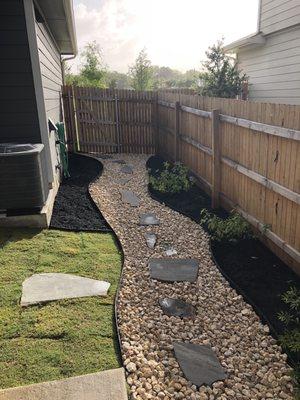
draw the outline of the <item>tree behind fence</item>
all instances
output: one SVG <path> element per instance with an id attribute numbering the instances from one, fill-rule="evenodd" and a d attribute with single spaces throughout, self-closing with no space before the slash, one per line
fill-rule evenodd
<path id="1" fill-rule="evenodd" d="M 300 131 L 300 106 L 294 106 L 242 101 L 238 100 L 200 97 L 190 92 L 179 91 L 137 92 L 122 90 L 115 91 L 94 89 L 64 87 L 64 106 L 69 145 L 71 149 L 92 153 L 111 152 L 144 153 L 150 154 L 157 152 L 169 159 L 180 161 L 196 174 L 205 190 L 213 196 L 214 201 L 229 209 L 234 207 L 259 229 L 267 244 L 274 252 L 288 264 L 300 272 Z"/>

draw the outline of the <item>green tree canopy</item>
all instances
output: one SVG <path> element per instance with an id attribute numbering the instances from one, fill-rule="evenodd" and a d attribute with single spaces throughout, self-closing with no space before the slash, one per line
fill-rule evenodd
<path id="1" fill-rule="evenodd" d="M 90 86 L 104 88 L 106 87 L 106 80 L 105 82 L 107 72 L 103 62 L 100 46 L 95 41 L 87 44 L 81 54 L 81 57 L 83 61 L 78 75 L 71 74 L 69 70 L 66 76 L 66 80 L 67 84 L 72 84 L 80 86 Z"/>
<path id="2" fill-rule="evenodd" d="M 152 88 L 153 80 L 153 72 L 151 62 L 148 58 L 148 56 L 145 48 L 141 50 L 136 60 L 134 65 L 129 68 L 129 75 L 131 79 L 131 83 L 132 87 L 136 90 L 149 90 Z"/>
<path id="3" fill-rule="evenodd" d="M 210 47 L 206 53 L 207 59 L 203 64 L 204 72 L 200 74 L 200 94 L 205 96 L 229 98 L 234 98 L 241 93 L 243 83 L 247 80 L 247 76 L 238 68 L 237 61 L 225 53 L 222 40 Z"/>

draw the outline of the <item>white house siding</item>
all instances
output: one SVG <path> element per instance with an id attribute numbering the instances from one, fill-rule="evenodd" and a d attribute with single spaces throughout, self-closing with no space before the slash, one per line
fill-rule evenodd
<path id="1" fill-rule="evenodd" d="M 259 47 L 246 50 L 241 49 L 238 53 L 238 58 L 240 66 L 245 73 L 249 76 L 249 98 L 254 100 L 281 103 L 296 104 L 300 104 L 300 26 L 294 28 L 272 34 L 266 38 L 266 43 Z"/>
<path id="2" fill-rule="evenodd" d="M 259 30 L 264 34 L 269 34 L 283 29 L 288 28 L 300 23 L 300 0 L 261 0 L 260 18 L 259 25 Z"/>
<path id="3" fill-rule="evenodd" d="M 47 119 L 51 119 L 55 124 L 62 120 L 61 111 L 61 96 L 62 74 L 60 55 L 56 45 L 52 37 L 45 24 L 43 23 L 36 22 L 36 27 L 37 41 L 41 73 L 43 90 Z M 52 163 L 54 174 L 58 172 L 56 168 L 58 164 L 58 149 L 55 143 L 56 139 L 55 133 L 51 132 L 49 135 Z"/>

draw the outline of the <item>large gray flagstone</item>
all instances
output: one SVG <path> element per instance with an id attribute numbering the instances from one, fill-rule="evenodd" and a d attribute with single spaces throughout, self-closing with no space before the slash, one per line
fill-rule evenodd
<path id="1" fill-rule="evenodd" d="M 140 225 L 159 225 L 159 221 L 155 215 L 156 214 L 150 213 L 140 214 Z"/>
<path id="2" fill-rule="evenodd" d="M 129 190 L 120 190 L 120 192 L 122 196 L 122 200 L 123 202 L 128 203 L 132 206 L 135 207 L 139 206 L 140 202 L 140 200 L 135 194 L 135 193 Z"/>
<path id="3" fill-rule="evenodd" d="M 147 245 L 150 249 L 153 249 L 155 246 L 157 240 L 157 236 L 155 234 L 151 233 L 145 233 L 144 237 L 145 237 Z"/>
<path id="4" fill-rule="evenodd" d="M 128 164 L 124 165 L 120 168 L 120 170 L 123 174 L 124 173 L 129 174 L 133 174 L 133 166 Z"/>
<path id="5" fill-rule="evenodd" d="M 199 265 L 198 261 L 190 259 L 171 259 L 150 259 L 149 261 L 150 275 L 152 279 L 155 279 L 168 282 L 183 281 L 194 282 L 197 278 Z"/>
<path id="6" fill-rule="evenodd" d="M 162 298 L 164 299 L 159 299 L 159 303 L 164 313 L 169 316 L 175 316 L 183 318 L 187 317 L 187 318 L 196 316 L 195 315 L 195 309 L 192 304 L 187 303 L 182 300 L 178 299 L 170 298 Z"/>
<path id="7" fill-rule="evenodd" d="M 21 306 L 26 306 L 55 300 L 91 296 L 106 296 L 111 283 L 69 274 L 59 273 L 42 273 L 40 274 L 36 274 L 25 280 L 22 285 L 22 289 Z"/>
<path id="8" fill-rule="evenodd" d="M 176 358 L 186 378 L 196 386 L 200 386 L 204 384 L 209 385 L 217 381 L 223 380 L 226 378 L 226 374 L 218 359 L 210 346 L 179 342 L 174 342 L 173 344 Z"/>

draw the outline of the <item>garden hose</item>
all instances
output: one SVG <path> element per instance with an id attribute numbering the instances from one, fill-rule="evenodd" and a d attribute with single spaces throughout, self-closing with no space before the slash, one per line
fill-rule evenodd
<path id="1" fill-rule="evenodd" d="M 62 167 L 62 171 L 65 178 L 71 177 L 68 168 L 68 153 L 65 138 L 64 122 L 59 122 L 56 124 L 57 128 L 57 133 L 58 139 L 57 144 L 59 144 L 60 152 L 60 156 Z"/>

